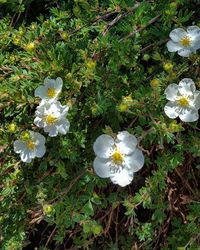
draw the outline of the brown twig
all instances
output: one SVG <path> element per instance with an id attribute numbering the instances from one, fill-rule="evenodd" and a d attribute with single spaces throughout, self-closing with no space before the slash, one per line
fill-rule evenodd
<path id="1" fill-rule="evenodd" d="M 109 12 L 103 15 L 98 17 L 93 21 L 92 20 L 91 24 L 86 24 L 78 28 L 72 32 L 70 33 L 70 37 L 71 36 L 78 32 L 89 25 L 90 26 L 97 24 L 97 23 L 110 17 L 110 16 L 120 13 L 117 11 L 112 11 L 114 12 Z"/>
<path id="2" fill-rule="evenodd" d="M 132 127 L 134 123 L 135 123 L 138 118 L 139 117 L 135 117 L 128 126 L 128 128 Z"/>
<path id="3" fill-rule="evenodd" d="M 50 169 L 41 176 L 39 176 L 38 181 L 39 182 L 40 182 L 48 176 L 53 172 L 53 168 Z"/>
<path id="4" fill-rule="evenodd" d="M 137 8 L 139 7 L 141 3 L 136 3 L 133 7 L 132 9 L 127 12 L 126 12 L 115 17 L 111 22 L 107 24 L 103 32 L 102 33 L 103 37 L 104 36 L 107 34 L 111 27 L 113 27 L 117 22 L 131 13 Z"/>
<path id="5" fill-rule="evenodd" d="M 175 171 L 182 181 L 184 183 L 194 196 L 196 196 L 196 195 L 193 190 L 189 184 L 186 179 L 185 180 L 181 174 L 178 169 L 175 169 Z"/>
<path id="6" fill-rule="evenodd" d="M 41 208 L 39 211 L 35 212 L 29 209 L 28 211 L 27 209 L 27 213 L 31 215 L 31 221 L 28 223 L 31 225 L 36 223 L 39 224 L 42 220 L 44 218 L 43 211 Z"/>
<path id="7" fill-rule="evenodd" d="M 157 46 L 157 47 L 161 45 L 166 43 L 166 42 L 170 40 L 168 38 L 163 40 L 162 41 L 153 43 L 148 45 L 145 47 L 141 49 L 141 53 L 143 53 L 147 51 L 149 49 L 155 46 Z"/>
<path id="8" fill-rule="evenodd" d="M 60 193 L 58 193 L 60 194 L 49 202 L 49 203 L 53 204 L 57 202 L 59 200 L 60 202 L 63 198 L 63 196 L 67 194 L 75 184 L 83 175 L 86 171 L 84 170 L 83 172 L 70 182 L 69 187 L 68 185 L 67 189 Z"/>
<path id="9" fill-rule="evenodd" d="M 117 23 L 123 16 L 121 13 L 120 15 L 119 15 L 115 18 L 109 23 L 108 22 L 108 26 L 107 24 L 106 27 L 102 33 L 103 37 L 104 36 L 108 33 L 109 29 Z"/>
<path id="10" fill-rule="evenodd" d="M 159 242 L 160 244 L 160 239 L 162 235 L 166 235 L 166 233 L 168 230 L 171 223 L 171 221 L 173 217 L 173 213 L 174 212 L 170 211 L 169 215 L 163 226 L 159 232 L 157 237 L 156 238 L 155 244 L 153 248 L 153 250 L 158 250 L 160 249 L 160 245 Z"/>
<path id="11" fill-rule="evenodd" d="M 147 154 L 149 157 L 150 155 L 150 151 L 145 149 L 141 146 L 138 145 L 137 148 L 138 148 L 143 152 Z"/>
<path id="12" fill-rule="evenodd" d="M 142 133 L 142 134 L 138 139 L 138 144 L 149 134 L 154 131 L 156 130 L 154 129 L 156 128 L 152 127 L 150 128 Z"/>
<path id="13" fill-rule="evenodd" d="M 119 217 L 118 219 L 119 213 L 119 205 L 117 208 L 117 212 L 115 224 L 115 232 L 116 240 L 115 241 L 117 244 L 118 246 L 118 223 L 119 225 L 118 221 Z"/>
<path id="14" fill-rule="evenodd" d="M 45 247 L 47 247 L 50 241 L 55 233 L 56 229 L 56 225 L 55 227 L 48 238 L 47 243 L 46 241 Z"/>
<path id="15" fill-rule="evenodd" d="M 105 236 L 108 232 L 111 225 L 112 218 L 113 216 L 114 208 L 111 207 L 110 211 L 111 209 L 110 213 L 106 227 L 104 231 Z"/>
<path id="16" fill-rule="evenodd" d="M 159 20 L 162 14 L 160 14 L 150 20 L 145 26 L 141 26 L 141 27 L 135 30 L 128 35 L 124 38 L 120 39 L 120 41 L 122 41 L 129 38 L 133 36 L 137 33 L 143 30 L 149 26 L 150 25 L 154 23 Z"/>

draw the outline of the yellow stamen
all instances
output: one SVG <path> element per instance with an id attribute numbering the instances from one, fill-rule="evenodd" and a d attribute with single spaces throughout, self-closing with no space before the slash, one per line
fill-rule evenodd
<path id="1" fill-rule="evenodd" d="M 47 96 L 50 98 L 54 98 L 56 96 L 56 92 L 55 88 L 48 88 L 47 92 Z"/>
<path id="2" fill-rule="evenodd" d="M 185 47 L 187 47 L 191 45 L 191 40 L 189 36 L 187 36 L 183 37 L 180 41 L 180 44 Z"/>
<path id="3" fill-rule="evenodd" d="M 30 141 L 27 141 L 27 148 L 30 150 L 34 150 L 36 145 L 35 144 L 32 140 L 28 140 Z"/>
<path id="4" fill-rule="evenodd" d="M 116 150 L 112 155 L 111 157 L 113 161 L 116 165 L 118 165 L 122 164 L 123 159 L 123 155 L 119 152 L 121 151 Z"/>
<path id="5" fill-rule="evenodd" d="M 189 102 L 187 98 L 186 97 L 182 97 L 178 100 L 178 104 L 183 107 L 185 107 L 189 105 Z"/>
<path id="6" fill-rule="evenodd" d="M 54 115 L 49 114 L 49 116 L 48 114 L 45 118 L 46 123 L 49 125 L 51 125 L 55 123 L 57 119 Z"/>

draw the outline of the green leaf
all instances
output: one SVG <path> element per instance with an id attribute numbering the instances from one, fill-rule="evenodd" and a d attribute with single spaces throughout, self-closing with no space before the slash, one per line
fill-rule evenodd
<path id="1" fill-rule="evenodd" d="M 83 207 L 81 211 L 86 215 L 89 216 L 93 216 L 94 214 L 93 206 L 92 205 L 91 201 L 88 201 Z"/>

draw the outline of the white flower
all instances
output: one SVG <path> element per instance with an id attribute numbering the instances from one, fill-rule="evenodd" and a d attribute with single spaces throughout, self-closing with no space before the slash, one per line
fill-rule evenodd
<path id="1" fill-rule="evenodd" d="M 56 80 L 47 78 L 45 78 L 44 82 L 44 86 L 39 86 L 35 91 L 35 97 L 39 96 L 42 100 L 42 102 L 47 101 L 53 101 L 57 100 L 58 96 L 60 93 L 62 89 L 63 83 L 62 79 L 59 76 Z"/>
<path id="2" fill-rule="evenodd" d="M 93 163 L 94 169 L 97 175 L 102 178 L 106 178 L 110 177 L 111 181 L 115 184 L 117 184 L 123 187 L 131 183 L 132 179 L 133 179 L 134 173 L 141 169 L 144 164 L 144 157 L 142 151 L 136 148 L 137 142 L 137 138 L 126 131 L 118 132 L 116 139 L 113 139 L 111 136 L 103 134 L 97 138 L 93 146 L 93 149 L 96 155 L 96 157 Z"/>
<path id="3" fill-rule="evenodd" d="M 23 162 L 30 163 L 35 157 L 42 158 L 46 151 L 45 144 L 45 137 L 39 133 L 31 131 L 27 132 L 26 132 L 22 135 L 21 139 L 15 141 L 14 144 L 14 151 L 19 154 L 20 154 L 21 159 Z"/>
<path id="4" fill-rule="evenodd" d="M 49 133 L 49 137 L 54 137 L 58 135 L 58 133 L 63 134 L 63 135 L 67 133 L 70 125 L 68 119 L 67 121 L 66 116 L 68 112 L 69 107 L 65 105 L 63 107 L 59 101 L 54 101 L 56 102 L 50 103 L 51 102 L 41 103 L 37 108 L 35 114 L 36 114 L 36 118 L 34 119 L 34 123 L 39 127 L 45 128 L 44 129 L 44 131 Z"/>
<path id="5" fill-rule="evenodd" d="M 182 28 L 177 28 L 172 31 L 171 32 L 169 35 L 172 40 L 168 41 L 167 43 L 167 47 L 170 53 L 171 52 L 175 52 L 177 51 L 180 56 L 187 57 L 192 53 L 199 49 L 200 47 L 200 28 L 196 26 L 191 26 L 187 28 L 187 31 Z"/>
<path id="6" fill-rule="evenodd" d="M 191 79 L 187 78 L 181 80 L 178 85 L 176 84 L 171 84 L 166 88 L 165 92 L 166 98 L 170 101 L 165 105 L 164 110 L 165 112 L 168 117 L 174 119 L 178 117 L 183 121 L 186 122 L 192 122 L 197 121 L 199 117 L 198 112 L 199 107 L 200 109 L 200 91 L 196 90 L 195 84 Z"/>

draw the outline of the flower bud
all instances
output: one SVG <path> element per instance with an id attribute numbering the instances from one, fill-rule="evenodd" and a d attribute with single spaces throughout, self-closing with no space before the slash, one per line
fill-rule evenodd
<path id="1" fill-rule="evenodd" d="M 71 79 L 73 75 L 70 71 L 69 73 L 67 73 L 66 77 L 69 79 Z"/>
<path id="2" fill-rule="evenodd" d="M 177 3 L 175 2 L 173 2 L 169 4 L 170 9 L 174 10 L 175 9 L 177 8 Z"/>
<path id="3" fill-rule="evenodd" d="M 153 59 L 157 61 L 161 61 L 162 60 L 161 55 L 157 52 L 153 54 Z"/>
<path id="4" fill-rule="evenodd" d="M 68 40 L 69 36 L 68 32 L 64 31 L 65 32 L 61 32 L 60 35 L 63 40 L 66 41 Z"/>
<path id="5" fill-rule="evenodd" d="M 181 126 L 179 124 L 178 125 L 176 121 L 172 121 L 169 126 L 169 132 L 174 133 L 180 131 Z"/>
<path id="6" fill-rule="evenodd" d="M 32 23 L 30 27 L 32 30 L 35 30 L 37 26 L 35 25 L 37 24 Z"/>
<path id="7" fill-rule="evenodd" d="M 23 36 L 25 32 L 23 28 L 21 27 L 20 26 L 18 33 L 19 36 Z"/>
<path id="8" fill-rule="evenodd" d="M 25 46 L 24 49 L 29 52 L 33 51 L 35 48 L 35 43 L 33 42 L 31 42 Z"/>
<path id="9" fill-rule="evenodd" d="M 170 63 L 164 63 L 163 67 L 165 71 L 169 72 L 172 71 L 173 67 L 174 66 Z"/>
<path id="10" fill-rule="evenodd" d="M 12 123 L 8 125 L 8 130 L 10 133 L 14 133 L 16 130 L 16 124 L 14 123 Z"/>
<path id="11" fill-rule="evenodd" d="M 125 103 L 130 106 L 131 105 L 133 104 L 133 100 L 131 96 L 132 95 L 127 95 L 129 96 L 126 96 L 122 98 L 122 102 Z"/>
<path id="12" fill-rule="evenodd" d="M 13 42 L 13 44 L 18 45 L 19 45 L 21 40 L 20 39 L 19 37 L 14 37 Z"/>
<path id="13" fill-rule="evenodd" d="M 127 104 L 126 104 L 123 103 L 119 104 L 117 108 L 119 112 L 124 112 L 128 110 L 129 108 Z"/>
<path id="14" fill-rule="evenodd" d="M 99 106 L 95 103 L 94 103 L 91 108 L 91 111 L 94 116 L 98 114 L 99 110 Z"/>
<path id="15" fill-rule="evenodd" d="M 29 132 L 25 131 L 24 130 L 21 134 L 21 138 L 20 136 L 21 140 L 25 140 L 23 141 L 28 140 L 30 139 L 30 135 Z"/>
<path id="16" fill-rule="evenodd" d="M 52 214 L 52 213 L 54 210 L 53 206 L 49 204 L 47 206 L 47 204 L 43 206 L 43 210 L 44 214 L 48 215 Z"/>
<path id="17" fill-rule="evenodd" d="M 153 67 L 148 67 L 147 70 L 150 75 L 153 71 Z"/>
<path id="18" fill-rule="evenodd" d="M 86 67 L 90 70 L 93 70 L 94 69 L 96 65 L 96 61 L 90 60 L 86 63 Z"/>
<path id="19" fill-rule="evenodd" d="M 144 61 L 148 61 L 150 58 L 149 54 L 144 54 L 143 59 Z"/>
<path id="20" fill-rule="evenodd" d="M 161 82 L 157 79 L 155 78 L 151 80 L 150 84 L 152 88 L 155 88 L 159 87 L 160 83 Z"/>
<path id="21" fill-rule="evenodd" d="M 128 95 L 128 96 L 123 97 L 121 103 L 119 104 L 117 108 L 119 112 L 124 112 L 128 110 L 133 104 L 133 100 L 131 96 L 132 95 Z"/>

